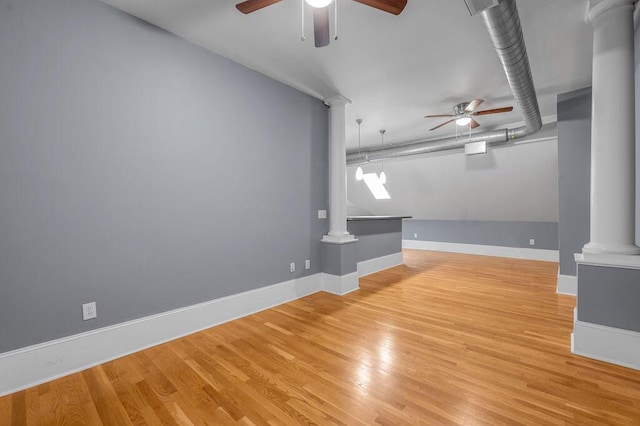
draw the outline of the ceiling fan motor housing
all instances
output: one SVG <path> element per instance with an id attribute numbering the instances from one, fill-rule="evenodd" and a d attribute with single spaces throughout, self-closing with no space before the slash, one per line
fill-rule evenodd
<path id="1" fill-rule="evenodd" d="M 469 102 L 464 102 L 456 105 L 453 109 L 456 116 L 463 115 L 467 112 L 465 109 L 469 104 Z"/>

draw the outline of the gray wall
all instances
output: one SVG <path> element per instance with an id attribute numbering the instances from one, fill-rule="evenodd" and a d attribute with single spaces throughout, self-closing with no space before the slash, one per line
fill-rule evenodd
<path id="1" fill-rule="evenodd" d="M 358 239 L 357 246 L 357 262 L 373 259 L 393 254 L 402 252 L 402 235 L 403 219 L 385 219 L 383 220 L 352 220 L 347 222 L 347 228 L 350 234 L 354 235 Z"/>
<path id="2" fill-rule="evenodd" d="M 326 233 L 327 221 L 315 219 L 317 209 L 327 209 L 327 109 L 321 102 L 129 16 L 95 0 L 0 0 L 0 253 L 0 352 L 257 288 L 319 271 L 321 234 Z M 82 322 L 81 303 L 96 300 L 98 319 Z M 300 272 L 289 274 L 289 263 L 296 261 Z M 303 260 L 311 258 L 312 270 L 304 271 Z"/>
<path id="3" fill-rule="evenodd" d="M 466 221 L 418 220 L 404 220 L 402 229 L 403 239 L 414 240 L 472 244 L 524 248 L 558 250 L 558 223 L 552 222 L 518 222 L 496 221 Z M 529 242 L 530 238 L 535 240 L 535 245 L 531 246 Z"/>
<path id="4" fill-rule="evenodd" d="M 558 119 L 558 174 L 559 216 L 558 239 L 560 266 L 559 270 L 562 275 L 576 276 L 576 266 L 573 254 L 581 252 L 583 246 L 590 240 L 590 156 L 591 134 L 591 89 L 587 88 L 564 94 L 558 95 L 557 115 Z"/>
<path id="5" fill-rule="evenodd" d="M 357 245 L 360 241 L 342 244 L 326 243 L 321 243 L 321 270 L 322 272 L 338 276 L 343 276 L 357 271 Z"/>
<path id="6" fill-rule="evenodd" d="M 640 331 L 640 310 L 637 305 L 640 298 L 640 270 L 584 265 L 578 265 L 578 272 L 579 280 L 577 301 L 578 307 L 578 320 L 587 322 L 634 331 Z"/>

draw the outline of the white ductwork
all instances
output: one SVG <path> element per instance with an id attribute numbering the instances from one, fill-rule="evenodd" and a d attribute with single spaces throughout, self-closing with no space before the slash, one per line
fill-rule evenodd
<path id="1" fill-rule="evenodd" d="M 523 137 L 536 132 L 542 127 L 542 122 L 519 18 L 515 0 L 503 0 L 496 6 L 483 10 L 481 14 L 506 75 L 516 103 L 521 111 L 525 125 L 512 129 L 503 129 L 472 134 L 468 137 L 461 138 L 451 137 L 437 140 L 419 141 L 398 144 L 385 147 L 367 148 L 360 150 L 348 150 L 347 155 L 347 164 L 352 164 L 398 157 L 410 156 L 445 150 L 462 148 L 466 143 L 485 141 L 489 144 L 504 143 L 510 140 Z"/>

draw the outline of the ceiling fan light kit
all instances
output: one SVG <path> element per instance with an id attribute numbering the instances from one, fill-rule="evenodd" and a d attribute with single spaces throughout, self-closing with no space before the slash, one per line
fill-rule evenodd
<path id="1" fill-rule="evenodd" d="M 322 8 L 326 7 L 330 4 L 331 4 L 333 0 L 305 0 L 306 3 L 312 7 L 317 8 Z"/>
<path id="2" fill-rule="evenodd" d="M 314 35 L 316 47 L 323 47 L 329 44 L 330 35 L 329 37 L 330 29 L 329 7 L 333 2 L 335 6 L 335 33 L 334 40 L 338 40 L 337 33 L 337 0 L 303 0 L 302 20 L 303 33 L 300 40 L 305 41 L 304 30 L 304 2 L 313 8 Z M 354 1 L 394 15 L 399 15 L 405 8 L 407 0 L 352 0 Z M 277 3 L 283 0 L 247 0 L 240 3 L 236 4 L 236 8 L 244 14 L 248 14 Z"/>
<path id="3" fill-rule="evenodd" d="M 444 114 L 428 115 L 424 118 L 448 117 L 448 120 L 428 130 L 432 131 L 444 126 L 454 121 L 459 126 L 469 126 L 470 129 L 475 129 L 481 125 L 472 117 L 476 116 L 485 115 L 508 112 L 513 110 L 512 106 L 487 110 L 477 111 L 477 107 L 485 101 L 481 99 L 475 99 L 469 102 L 463 102 L 458 104 L 453 107 L 453 114 Z"/>
<path id="4" fill-rule="evenodd" d="M 471 118 L 469 117 L 464 117 L 456 119 L 456 125 L 461 126 L 466 126 L 470 124 L 471 120 Z"/>

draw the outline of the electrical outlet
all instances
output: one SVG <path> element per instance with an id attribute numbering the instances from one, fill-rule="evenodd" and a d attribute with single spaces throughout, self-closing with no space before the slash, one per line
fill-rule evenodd
<path id="1" fill-rule="evenodd" d="M 318 219 L 326 219 L 327 217 L 327 211 L 325 210 L 318 210 Z"/>
<path id="2" fill-rule="evenodd" d="M 296 266 L 294 262 L 290 263 L 290 272 L 295 272 Z"/>
<path id="3" fill-rule="evenodd" d="M 305 269 L 307 270 L 311 268 L 310 260 L 308 259 L 306 260 L 305 261 Z"/>
<path id="4" fill-rule="evenodd" d="M 534 244 L 535 246 L 535 239 L 530 239 L 529 242 L 529 244 L 533 246 Z"/>
<path id="5" fill-rule="evenodd" d="M 84 321 L 89 320 L 97 317 L 96 304 L 96 302 L 91 302 L 82 305 L 83 319 Z"/>
<path id="6" fill-rule="evenodd" d="M 417 239 L 418 238 L 418 234 L 416 233 L 413 234 L 414 239 Z"/>

